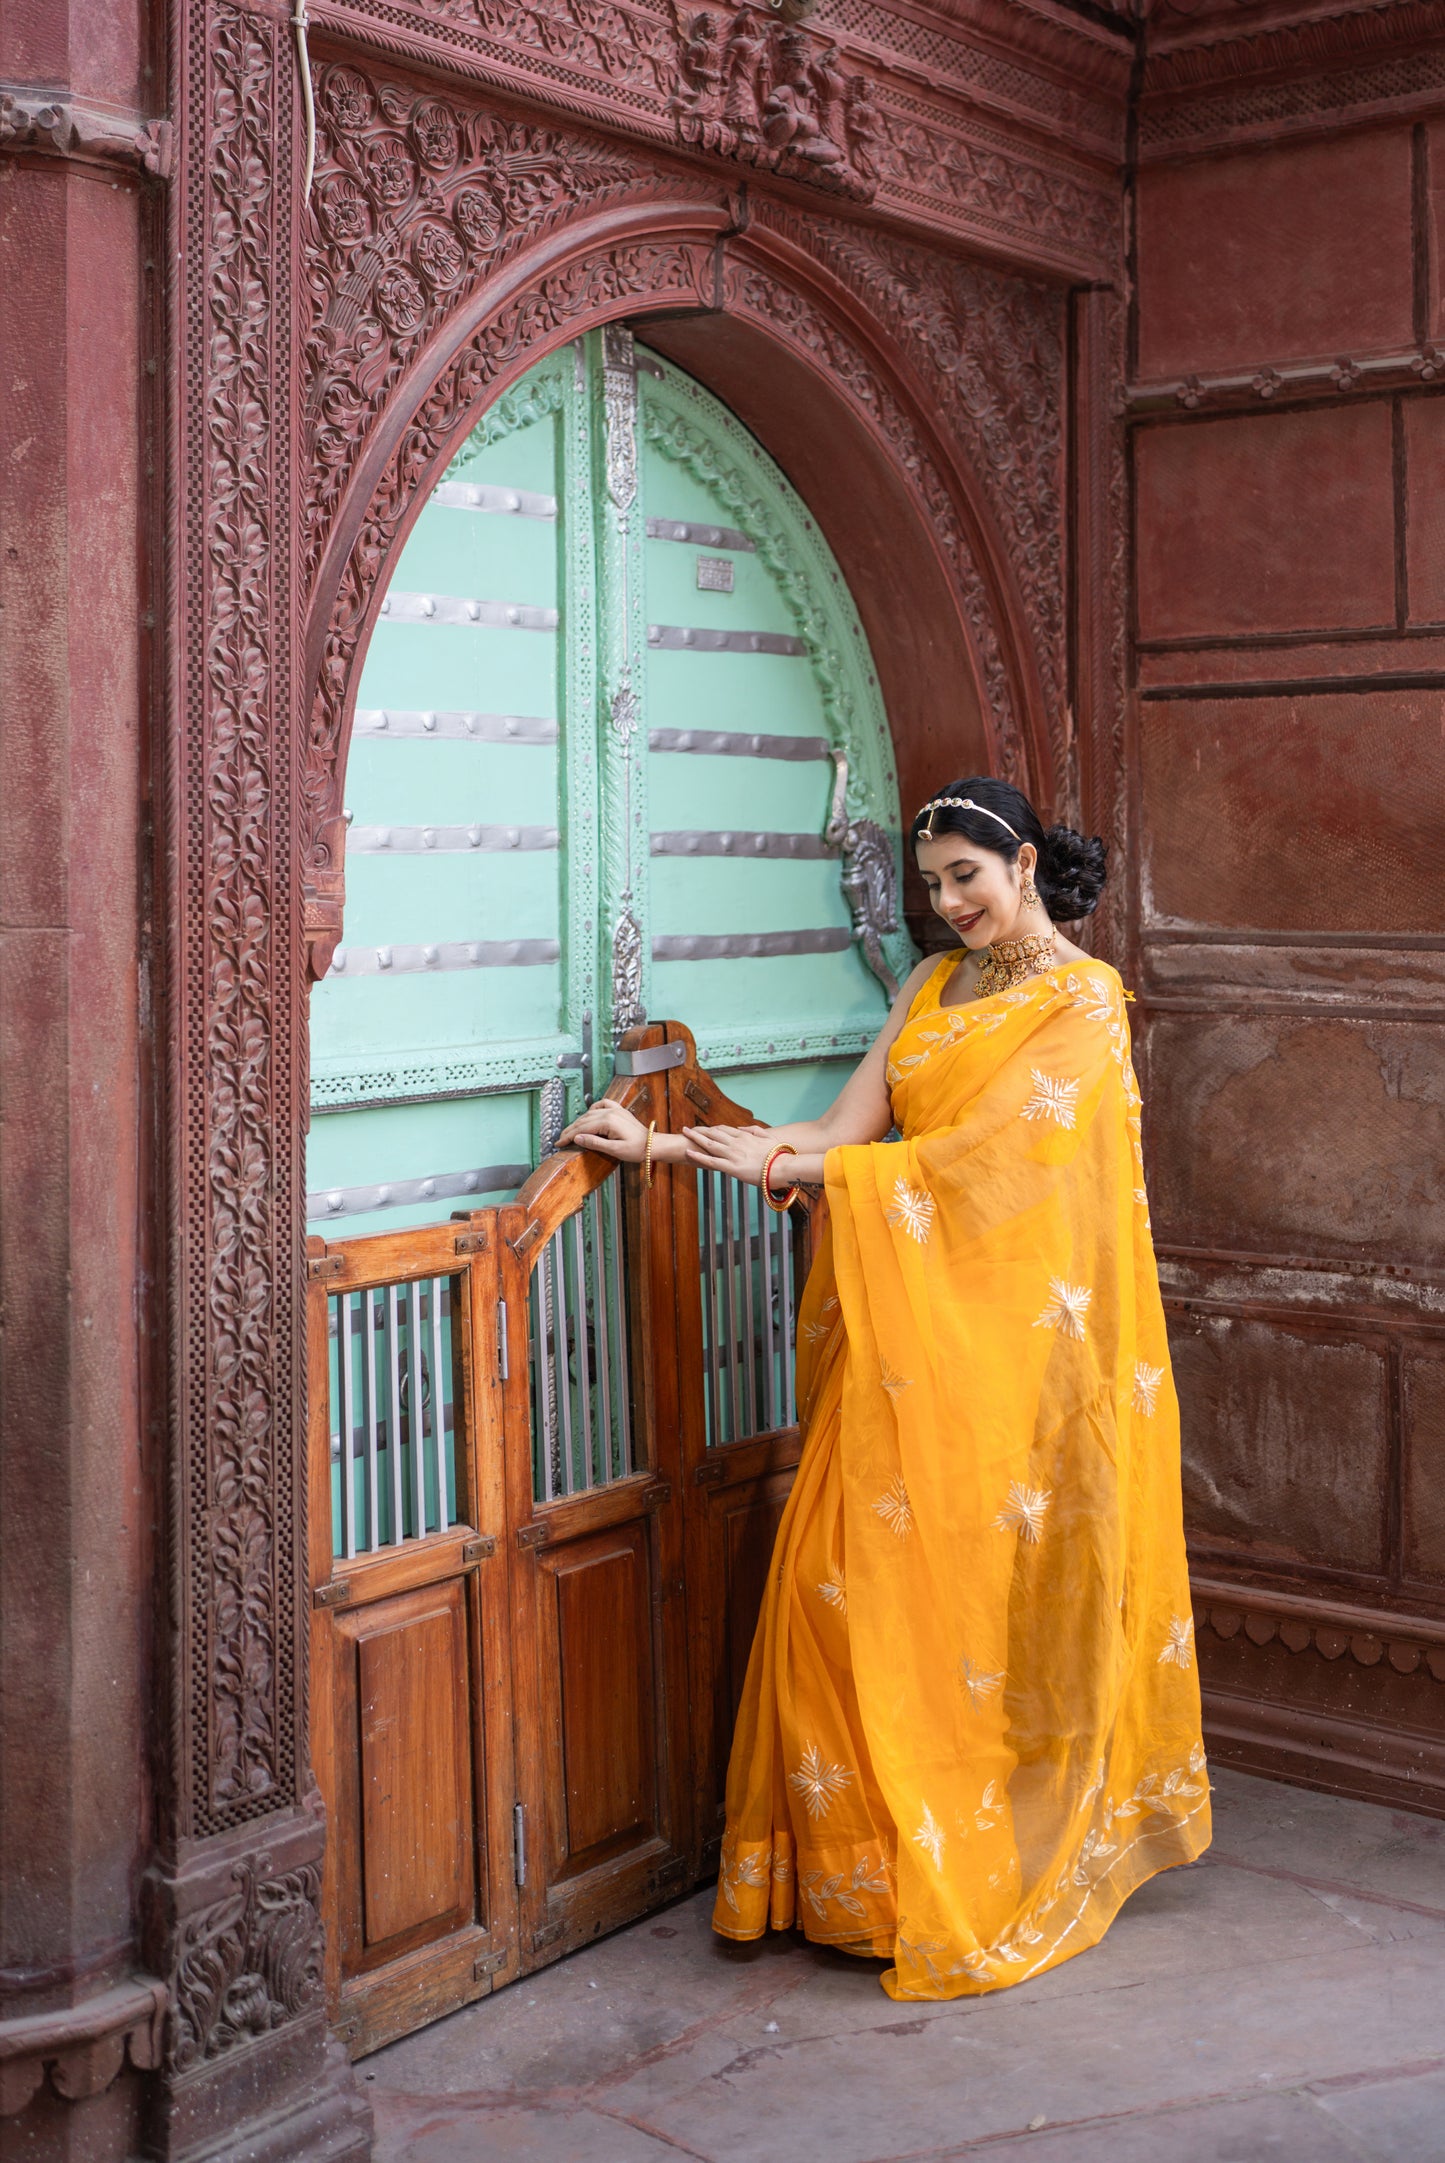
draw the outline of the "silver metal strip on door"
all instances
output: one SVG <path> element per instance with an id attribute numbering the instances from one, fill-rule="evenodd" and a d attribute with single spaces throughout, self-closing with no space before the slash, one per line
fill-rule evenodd
<path id="1" fill-rule="evenodd" d="M 756 552 L 756 543 L 739 529 L 652 517 L 646 520 L 647 537 L 701 547 L 738 552 Z"/>
<path id="2" fill-rule="evenodd" d="M 652 956 L 655 961 L 683 961 L 777 957 L 845 951 L 853 945 L 852 934 L 843 928 L 755 934 L 656 935 L 652 942 Z"/>
<path id="3" fill-rule="evenodd" d="M 651 853 L 656 856 L 679 856 L 734 857 L 754 859 L 827 859 L 836 856 L 839 851 L 821 835 L 809 833 L 681 830 L 677 831 L 654 831 L 650 837 Z"/>
<path id="4" fill-rule="evenodd" d="M 351 946 L 338 949 L 328 974 L 355 976 L 377 973 L 403 973 L 497 967 L 522 967 L 554 964 L 560 959 L 560 944 L 555 938 L 506 941 L 442 942 L 426 945 Z"/>
<path id="5" fill-rule="evenodd" d="M 533 631 L 555 631 L 560 620 L 558 609 L 495 600 L 393 590 L 382 600 L 380 618 L 391 622 L 434 623 L 438 625 L 521 629 Z"/>
<path id="6" fill-rule="evenodd" d="M 560 733 L 557 720 L 545 717 L 505 715 L 469 710 L 393 709 L 357 709 L 353 733 L 366 738 L 464 740 L 497 744 L 556 745 Z"/>
<path id="7" fill-rule="evenodd" d="M 347 854 L 491 851 L 555 851 L 559 845 L 559 830 L 548 826 L 512 826 L 475 824 L 467 826 L 352 826 L 347 833 Z"/>
<path id="8" fill-rule="evenodd" d="M 527 1181 L 532 1169 L 531 1164 L 501 1164 L 370 1185 L 317 1190 L 306 1195 L 307 1221 L 311 1222 L 471 1195 L 514 1191 Z"/>
<path id="9" fill-rule="evenodd" d="M 459 482 L 443 482 L 433 489 L 430 504 L 491 514 L 508 514 L 544 520 L 555 520 L 558 508 L 556 496 L 494 485 Z"/>
<path id="10" fill-rule="evenodd" d="M 801 762 L 825 761 L 832 757 L 832 748 L 826 738 L 813 736 L 770 735 L 760 733 L 663 728 L 653 728 L 649 734 L 649 746 L 654 752 L 714 756 L 735 756 Z"/>
<path id="11" fill-rule="evenodd" d="M 647 632 L 648 646 L 654 650 L 687 650 L 709 653 L 767 654 L 795 658 L 805 658 L 809 650 L 804 640 L 791 635 L 764 631 L 729 631 L 700 627 L 651 624 Z"/>

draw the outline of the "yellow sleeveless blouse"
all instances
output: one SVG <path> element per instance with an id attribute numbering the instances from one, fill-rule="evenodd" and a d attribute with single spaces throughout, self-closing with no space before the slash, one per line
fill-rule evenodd
<path id="1" fill-rule="evenodd" d="M 1094 960 L 1057 965 L 1021 988 L 954 1008 L 939 1004 L 957 955 L 946 956 L 923 984 L 893 1048 L 887 1074 L 900 1140 L 834 1149 L 825 1162 L 830 1227 L 799 1309 L 798 1397 L 807 1438 L 780 1531 L 735 1730 L 714 1928 L 735 1939 L 799 1923 L 810 1938 L 892 1961 L 882 1985 L 895 1998 L 950 1998 L 1018 1983 L 1098 1941 L 1127 1895 L 1159 1870 L 1195 1859 L 1208 1846 L 1210 1819 L 1181 1509 L 1178 1419 L 1144 1193 L 1139 1109 L 1122 988 L 1115 971 Z"/>

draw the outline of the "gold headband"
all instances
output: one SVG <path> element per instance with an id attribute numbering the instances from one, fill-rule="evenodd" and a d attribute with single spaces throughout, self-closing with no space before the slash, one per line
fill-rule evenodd
<path id="1" fill-rule="evenodd" d="M 931 813 L 938 808 L 957 808 L 970 810 L 995 819 L 1002 826 L 1017 840 L 1022 839 L 1008 822 L 996 813 L 970 799 L 960 799 L 949 797 L 939 797 L 926 804 L 919 816 L 930 815 L 927 830 L 931 833 Z"/>

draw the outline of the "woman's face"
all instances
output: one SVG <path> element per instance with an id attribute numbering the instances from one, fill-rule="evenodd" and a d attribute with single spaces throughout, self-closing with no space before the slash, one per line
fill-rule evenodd
<path id="1" fill-rule="evenodd" d="M 965 946 L 975 951 L 998 941 L 1021 936 L 1043 911 L 1020 912 L 1020 875 L 1033 869 L 1037 854 L 1031 844 L 1024 844 L 1013 866 L 1000 855 L 955 833 L 917 841 L 916 859 L 934 910 L 953 927 Z"/>

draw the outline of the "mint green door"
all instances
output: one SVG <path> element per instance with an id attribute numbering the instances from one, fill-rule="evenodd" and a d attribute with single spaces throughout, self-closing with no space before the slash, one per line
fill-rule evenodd
<path id="1" fill-rule="evenodd" d="M 483 417 L 428 503 L 395 569 L 365 663 L 347 775 L 347 897 L 343 943 L 313 1002 L 308 1224 L 329 1239 L 410 1228 L 513 1193 L 587 1095 L 606 1085 L 614 1036 L 643 1017 L 684 1020 L 730 1091 L 772 1121 L 823 1107 L 886 1013 L 889 983 L 912 958 L 893 916 L 899 825 L 891 742 L 865 638 L 830 551 L 776 466 L 717 400 L 680 372 L 612 329 L 550 355 Z"/>

